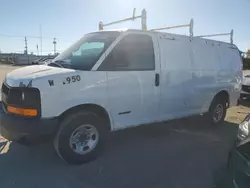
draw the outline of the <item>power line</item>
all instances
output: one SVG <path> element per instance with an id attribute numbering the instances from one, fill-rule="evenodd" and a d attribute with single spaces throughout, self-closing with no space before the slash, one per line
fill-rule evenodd
<path id="1" fill-rule="evenodd" d="M 32 38 L 39 38 L 37 39 L 41 38 L 41 36 L 30 36 L 28 35 L 24 36 L 20 35 L 16 35 L 2 34 L 0 32 L 0 36 L 4 37 L 17 38 L 25 38 L 23 37 Z M 44 38 L 49 39 L 53 39 L 53 37 L 42 37 Z"/>
<path id="2" fill-rule="evenodd" d="M 12 38 L 24 38 L 26 37 L 28 39 L 37 39 L 41 40 L 41 36 L 32 36 L 28 35 L 24 36 L 20 35 L 15 35 L 1 34 L 0 32 L 0 39 L 1 37 Z M 75 40 L 69 39 L 65 39 L 56 37 L 57 41 L 58 40 L 62 43 L 69 43 L 71 44 L 77 41 Z M 52 41 L 55 37 L 42 37 L 43 42 L 45 38 L 46 42 L 47 41 L 52 39 Z"/>
<path id="3" fill-rule="evenodd" d="M 26 37 L 29 38 L 40 39 L 41 37 L 41 36 L 25 35 L 26 36 L 22 35 L 13 35 L 0 33 L 0 37 L 15 38 L 22 38 Z M 76 40 L 61 38 L 56 37 L 57 41 L 58 40 L 66 42 L 70 42 L 72 43 L 76 41 Z M 46 37 L 42 36 L 42 39 L 54 39 L 55 37 Z"/>
<path id="4" fill-rule="evenodd" d="M 4 34 L 0 33 L 0 37 L 15 38 L 22 38 L 26 37 L 29 38 L 40 39 L 41 37 L 41 36 L 37 36 L 27 35 L 23 36 L 25 35 L 14 35 Z M 69 39 L 65 39 L 56 37 L 57 40 L 59 39 L 60 41 L 69 42 L 75 42 L 75 40 Z M 55 37 L 46 37 L 42 36 L 42 40 L 43 39 L 54 39 Z"/>

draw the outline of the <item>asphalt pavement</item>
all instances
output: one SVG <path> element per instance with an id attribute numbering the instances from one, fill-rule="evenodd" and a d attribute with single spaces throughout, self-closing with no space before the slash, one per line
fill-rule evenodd
<path id="1" fill-rule="evenodd" d="M 173 188 L 211 188 L 213 185 L 214 173 L 218 168 L 226 163 L 228 152 L 232 144 L 235 135 L 236 125 L 228 122 L 221 126 L 216 128 L 212 128 L 204 123 L 202 117 L 198 117 L 139 127 L 113 133 L 111 133 L 105 147 L 99 158 L 89 163 L 79 166 L 69 166 L 59 159 L 53 149 L 52 143 L 41 144 L 28 147 L 6 141 L 2 137 L 0 140 L 0 188 L 18 187 L 22 188 L 33 187 L 38 188 L 51 187 L 70 188 L 75 187 L 98 188 L 102 187 L 109 188 L 125 187 L 164 188 L 168 187 Z"/>

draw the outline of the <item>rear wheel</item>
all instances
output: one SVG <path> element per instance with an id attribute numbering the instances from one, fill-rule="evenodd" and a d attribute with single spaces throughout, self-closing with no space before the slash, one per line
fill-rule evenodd
<path id="1" fill-rule="evenodd" d="M 219 97 L 215 97 L 211 104 L 208 115 L 209 120 L 212 124 L 216 125 L 221 124 L 224 120 L 226 115 L 227 105 L 226 100 L 221 97 L 217 96 Z"/>
<path id="2" fill-rule="evenodd" d="M 65 118 L 62 122 L 56 136 L 54 140 L 54 146 L 57 153 L 63 160 L 70 164 L 81 164 L 92 160 L 96 158 L 101 150 L 101 146 L 105 130 L 103 125 L 101 125 L 101 119 L 96 115 L 92 113 L 88 112 L 77 112 L 79 113 L 72 114 Z"/>

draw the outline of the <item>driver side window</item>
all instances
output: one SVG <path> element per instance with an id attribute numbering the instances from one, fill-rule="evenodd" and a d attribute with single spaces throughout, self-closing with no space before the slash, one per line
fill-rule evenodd
<path id="1" fill-rule="evenodd" d="M 130 34 L 126 36 L 115 46 L 115 47 L 112 51 L 100 66 L 98 69 L 100 71 L 141 71 L 154 70 L 155 68 L 155 58 L 154 53 L 153 42 L 151 36 L 147 35 L 137 34 Z"/>

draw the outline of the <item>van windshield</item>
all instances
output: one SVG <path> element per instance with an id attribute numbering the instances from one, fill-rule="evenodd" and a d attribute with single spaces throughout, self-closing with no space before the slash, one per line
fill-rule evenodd
<path id="1" fill-rule="evenodd" d="M 87 70 L 91 70 L 92 68 L 101 56 L 117 37 L 119 36 L 120 32 L 112 32 L 108 31 L 110 32 L 99 32 L 87 34 L 74 44 L 54 59 L 49 65 L 50 66 L 54 66 L 68 68 L 72 69 Z"/>

